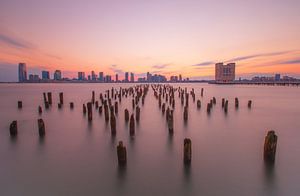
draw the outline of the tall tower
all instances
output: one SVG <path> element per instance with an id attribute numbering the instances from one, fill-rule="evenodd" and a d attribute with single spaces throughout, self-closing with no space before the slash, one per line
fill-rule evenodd
<path id="1" fill-rule="evenodd" d="M 125 82 L 129 82 L 129 73 L 127 72 L 125 72 Z"/>
<path id="2" fill-rule="evenodd" d="M 19 63 L 19 82 L 23 82 L 27 80 L 27 72 L 26 63 Z"/>

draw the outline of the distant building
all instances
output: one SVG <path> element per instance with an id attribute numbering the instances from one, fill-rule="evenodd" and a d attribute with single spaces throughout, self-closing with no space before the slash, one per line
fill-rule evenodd
<path id="1" fill-rule="evenodd" d="M 119 82 L 118 75 L 117 73 L 115 76 L 115 82 Z"/>
<path id="2" fill-rule="evenodd" d="M 218 63 L 216 64 L 215 65 L 215 78 L 216 82 L 231 82 L 235 80 L 235 63 L 230 63 L 226 65 L 225 65 L 222 63 Z"/>
<path id="3" fill-rule="evenodd" d="M 104 82 L 104 73 L 103 72 L 99 72 L 99 80 L 100 82 Z"/>
<path id="4" fill-rule="evenodd" d="M 96 80 L 97 76 L 93 70 L 91 73 L 92 80 Z"/>
<path id="5" fill-rule="evenodd" d="M 26 63 L 19 63 L 19 76 L 18 74 L 19 78 L 19 82 L 23 82 L 27 80 L 27 72 Z"/>
<path id="6" fill-rule="evenodd" d="M 131 73 L 130 78 L 130 82 L 134 82 L 135 81 L 134 78 L 134 73 Z"/>
<path id="7" fill-rule="evenodd" d="M 29 76 L 29 81 L 34 82 L 39 81 L 40 80 L 39 75 L 31 74 Z"/>
<path id="8" fill-rule="evenodd" d="M 55 70 L 54 75 L 54 80 L 61 80 L 62 79 L 62 75 L 60 70 Z"/>
<path id="9" fill-rule="evenodd" d="M 105 78 L 105 82 L 111 82 L 112 80 L 111 81 L 111 76 L 110 75 L 106 75 Z"/>
<path id="10" fill-rule="evenodd" d="M 179 77 L 179 81 L 182 81 L 182 75 L 180 73 Z"/>
<path id="11" fill-rule="evenodd" d="M 78 72 L 78 80 L 82 80 L 81 81 L 85 80 L 85 72 Z"/>
<path id="12" fill-rule="evenodd" d="M 90 81 L 91 80 L 91 76 L 89 74 L 88 76 L 88 81 Z"/>
<path id="13" fill-rule="evenodd" d="M 178 82 L 178 76 L 171 76 L 170 78 L 170 82 Z"/>
<path id="14" fill-rule="evenodd" d="M 125 72 L 125 82 L 129 82 L 129 73 L 127 72 Z"/>
<path id="15" fill-rule="evenodd" d="M 139 77 L 137 81 L 140 82 L 145 82 L 146 80 L 146 78 L 144 77 L 140 78 Z"/>
<path id="16" fill-rule="evenodd" d="M 50 79 L 50 75 L 49 71 L 42 71 L 42 80 L 49 80 Z"/>
<path id="17" fill-rule="evenodd" d="M 151 82 L 152 74 L 151 75 L 148 71 L 147 74 L 147 81 L 150 82 Z"/>
<path id="18" fill-rule="evenodd" d="M 275 74 L 275 81 L 280 81 L 280 77 L 281 78 L 280 74 Z"/>

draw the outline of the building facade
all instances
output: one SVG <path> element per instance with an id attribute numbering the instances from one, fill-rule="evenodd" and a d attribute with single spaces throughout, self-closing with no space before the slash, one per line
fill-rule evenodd
<path id="1" fill-rule="evenodd" d="M 218 82 L 233 82 L 235 79 L 235 63 L 229 63 L 225 65 L 226 64 L 221 63 L 217 63 L 216 65 L 215 63 L 215 81 Z"/>
<path id="2" fill-rule="evenodd" d="M 85 72 L 78 72 L 78 80 L 82 80 L 81 81 L 85 80 Z"/>
<path id="3" fill-rule="evenodd" d="M 19 78 L 19 82 L 23 82 L 27 80 L 27 72 L 26 63 L 19 63 L 19 71 L 18 69 L 19 73 L 18 74 Z"/>
<path id="4" fill-rule="evenodd" d="M 60 70 L 55 70 L 54 75 L 54 80 L 61 80 L 62 79 L 62 75 Z"/>
<path id="5" fill-rule="evenodd" d="M 50 79 L 50 75 L 49 71 L 42 71 L 42 79 L 45 80 L 49 80 Z"/>

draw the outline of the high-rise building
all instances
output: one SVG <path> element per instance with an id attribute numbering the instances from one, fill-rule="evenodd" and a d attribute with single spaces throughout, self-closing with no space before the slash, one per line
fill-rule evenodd
<path id="1" fill-rule="evenodd" d="M 100 82 L 104 82 L 104 73 L 103 72 L 99 72 L 99 80 Z"/>
<path id="2" fill-rule="evenodd" d="M 96 80 L 97 76 L 93 70 L 91 73 L 92 80 Z"/>
<path id="3" fill-rule="evenodd" d="M 115 76 L 115 82 L 119 82 L 118 75 L 117 73 Z"/>
<path id="4" fill-rule="evenodd" d="M 33 74 L 29 74 L 29 81 L 34 82 L 39 81 L 40 80 L 39 75 Z"/>
<path id="5" fill-rule="evenodd" d="M 106 83 L 107 82 L 111 82 L 111 76 L 110 75 L 106 75 L 105 78 Z"/>
<path id="6" fill-rule="evenodd" d="M 280 81 L 281 77 L 280 74 L 275 74 L 275 81 Z"/>
<path id="7" fill-rule="evenodd" d="M 225 65 L 222 63 L 216 63 L 215 66 L 215 78 L 216 82 L 231 82 L 235 80 L 235 63 L 230 63 L 226 65 Z"/>
<path id="8" fill-rule="evenodd" d="M 49 80 L 50 79 L 50 75 L 49 71 L 42 71 L 42 80 Z"/>
<path id="9" fill-rule="evenodd" d="M 134 73 L 131 72 L 130 78 L 130 82 L 134 82 Z"/>
<path id="10" fill-rule="evenodd" d="M 55 70 L 54 75 L 54 80 L 61 80 L 62 79 L 62 75 L 60 70 Z"/>
<path id="11" fill-rule="evenodd" d="M 19 78 L 19 82 L 23 82 L 27 80 L 27 72 L 26 63 L 19 63 L 19 76 L 18 74 Z"/>
<path id="12" fill-rule="evenodd" d="M 179 77 L 179 81 L 182 81 L 182 75 L 180 73 Z"/>
<path id="13" fill-rule="evenodd" d="M 150 82 L 151 82 L 152 75 L 148 72 L 147 73 L 147 81 Z"/>
<path id="14" fill-rule="evenodd" d="M 82 80 L 81 81 L 85 80 L 85 72 L 78 72 L 78 80 Z"/>
<path id="15" fill-rule="evenodd" d="M 125 72 L 125 82 L 129 82 L 129 73 L 127 72 Z"/>

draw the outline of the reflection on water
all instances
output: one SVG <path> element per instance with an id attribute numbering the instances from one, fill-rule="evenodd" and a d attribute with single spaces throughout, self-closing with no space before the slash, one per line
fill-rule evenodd
<path id="1" fill-rule="evenodd" d="M 0 145 L 1 167 L 0 185 L 1 195 L 173 195 L 291 195 L 299 190 L 296 179 L 300 179 L 300 157 L 291 156 L 291 149 L 295 155 L 300 147 L 299 119 L 300 103 L 300 88 L 251 86 L 229 86 L 198 84 L 173 84 L 195 89 L 196 99 L 201 99 L 202 107 L 198 110 L 195 102 L 190 101 L 187 122 L 183 121 L 183 108 L 179 97 L 175 94 L 174 125 L 174 134 L 169 134 L 165 118 L 161 111 L 151 88 L 141 109 L 141 120 L 136 124 L 135 137 L 129 137 L 129 123 L 125 123 L 124 110 L 128 109 L 132 115 L 132 97 L 122 98 L 122 104 L 119 104 L 119 112 L 116 116 L 117 126 L 117 136 L 111 136 L 110 124 L 104 121 L 104 114 L 99 115 L 98 110 L 93 107 L 93 121 L 88 123 L 87 116 L 82 114 L 82 104 L 91 99 L 91 93 L 94 89 L 97 99 L 99 94 L 112 87 L 131 86 L 130 84 L 0 84 Z M 273 128 L 279 136 L 278 144 L 280 156 L 276 157 L 275 165 L 262 165 L 262 144 L 266 132 Z M 127 149 L 127 167 L 117 167 L 116 144 L 122 140 Z M 192 144 L 192 165 L 184 165 L 183 160 L 183 138 L 191 138 Z M 39 116 L 36 107 L 43 104 L 42 92 L 53 92 L 53 105 Z M 37 118 L 43 118 L 46 123 L 46 134 L 44 138 L 38 138 L 36 122 Z M 18 137 L 9 137 L 8 124 L 13 120 L 18 120 Z M 64 92 L 65 105 L 61 109 L 57 108 L 58 92 Z M 207 115 L 206 105 L 214 95 L 218 102 Z M 228 113 L 224 112 L 221 106 L 222 97 L 229 100 Z M 17 100 L 23 100 L 23 108 L 19 111 L 16 106 Z M 239 97 L 239 109 L 234 108 L 234 97 Z M 249 99 L 253 101 L 251 110 L 246 106 Z M 74 102 L 74 109 L 70 109 L 68 102 Z M 200 96 L 201 88 L 204 88 L 204 97 Z"/>

